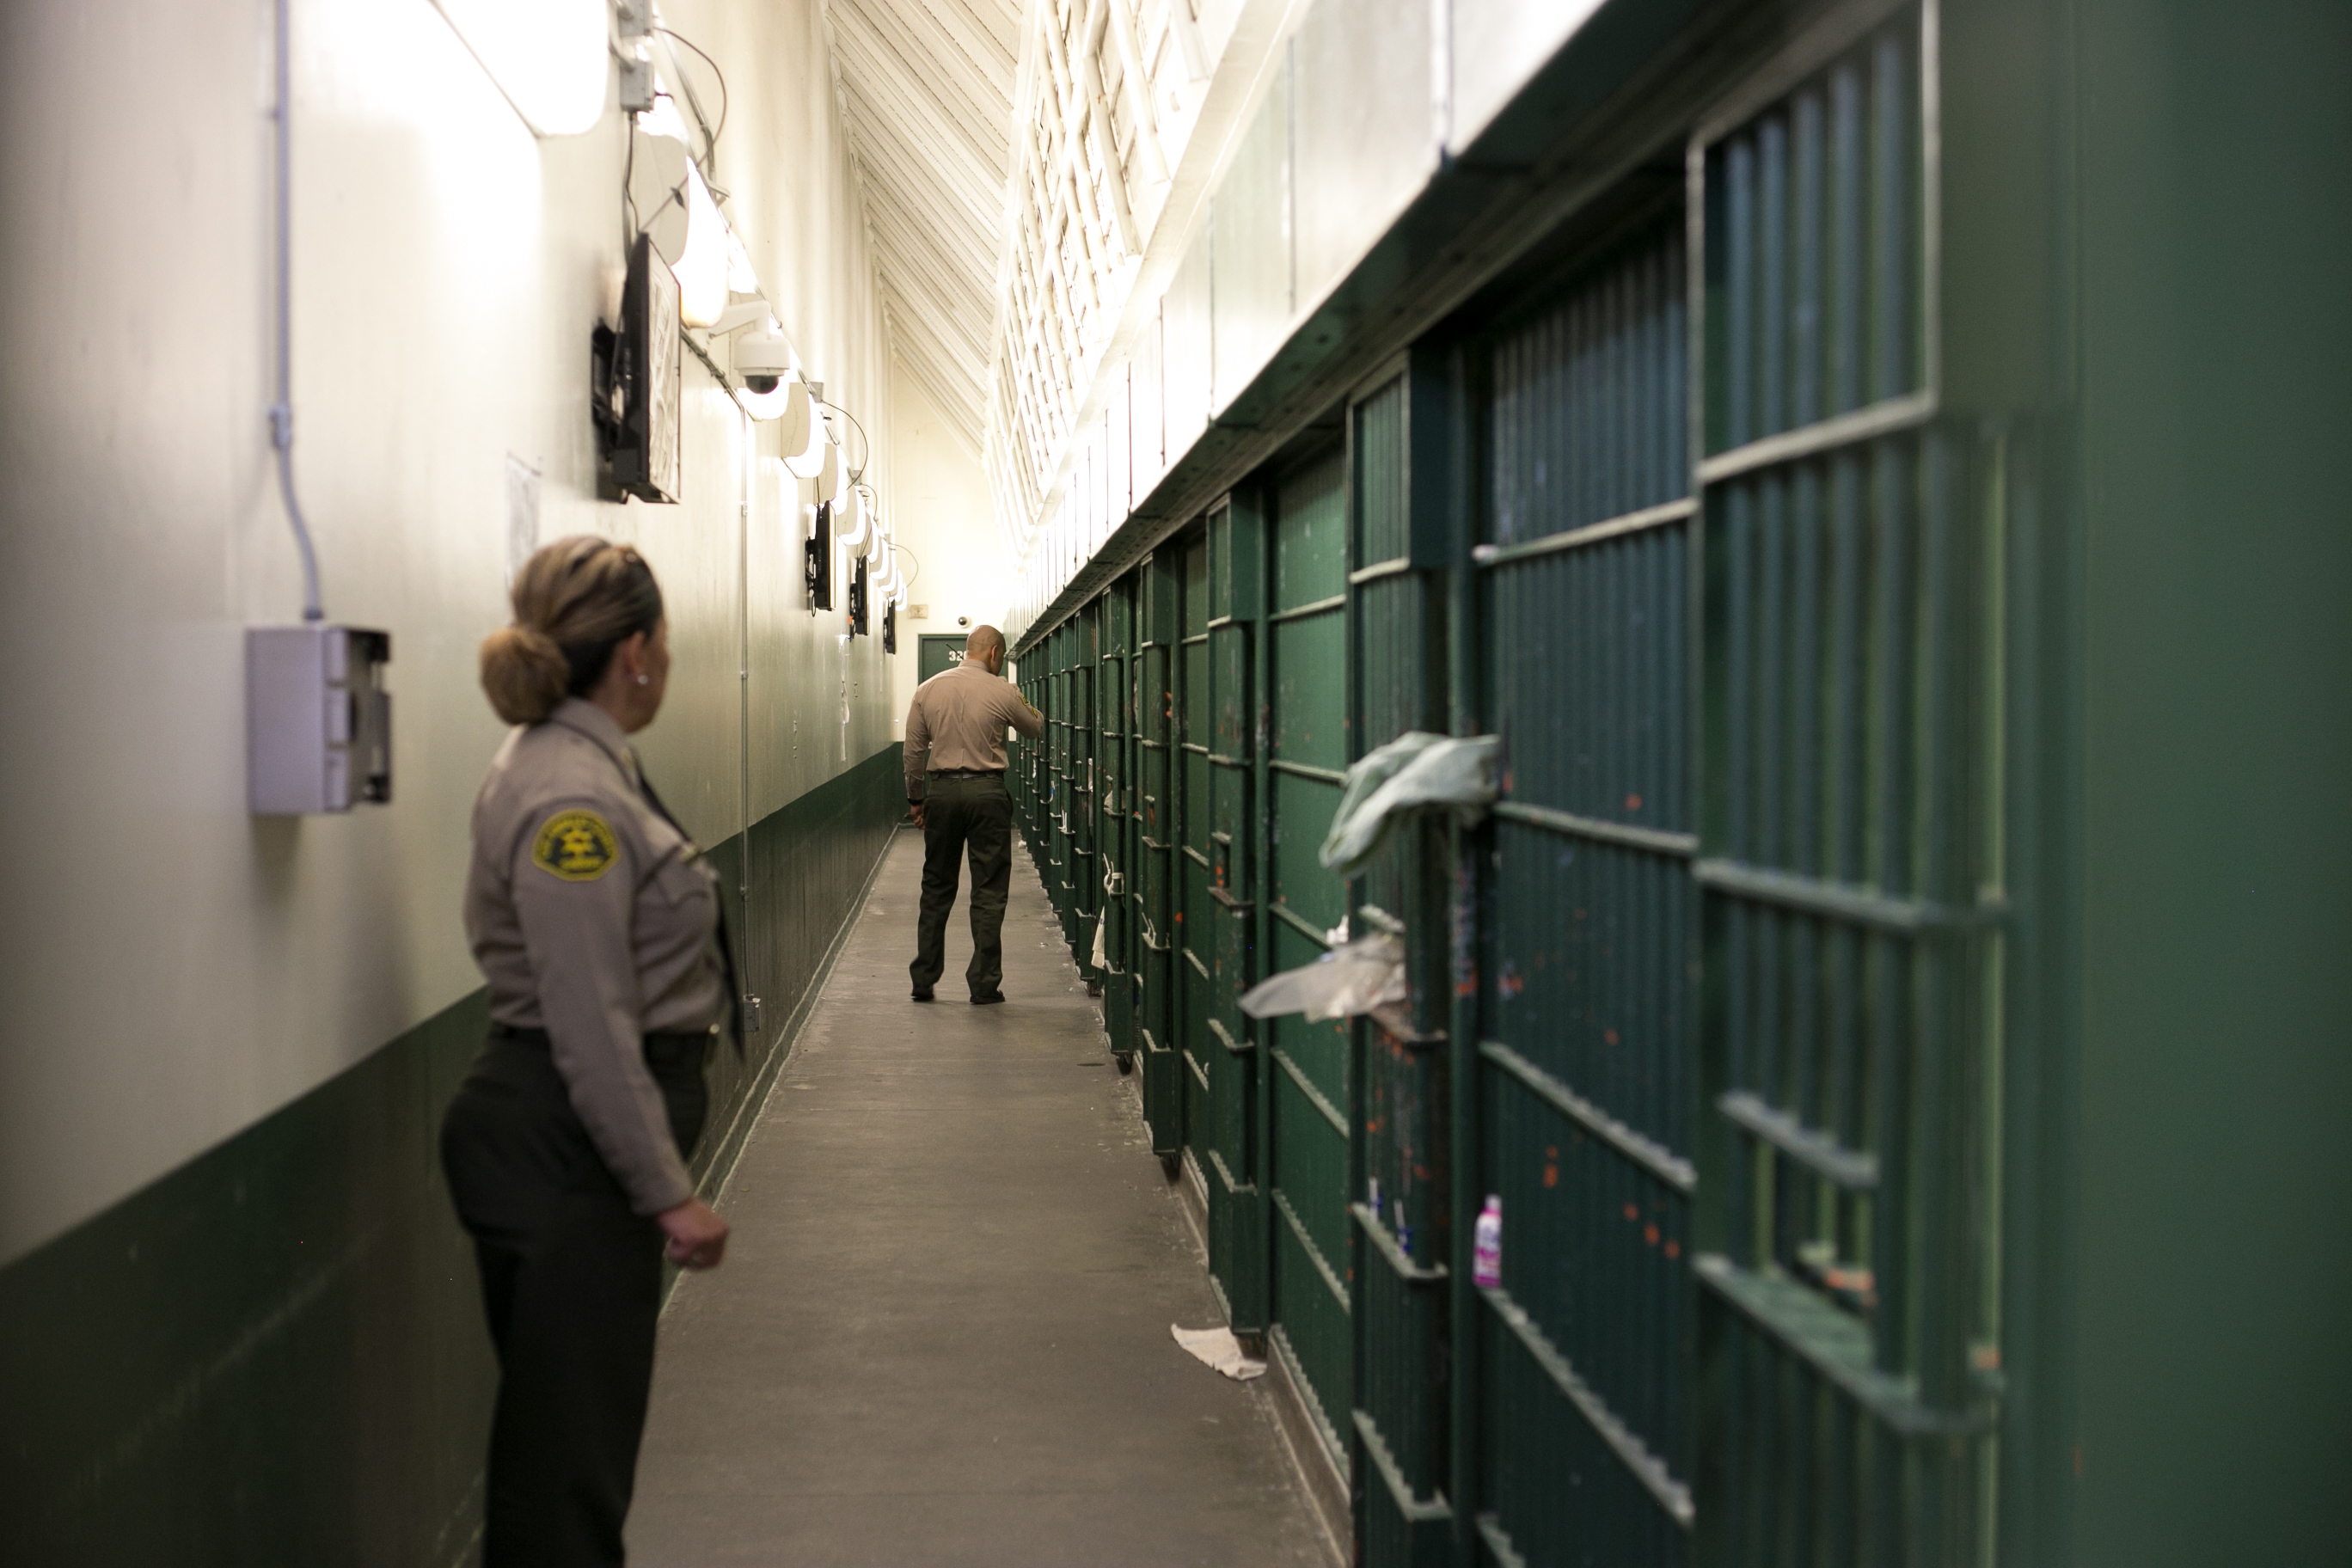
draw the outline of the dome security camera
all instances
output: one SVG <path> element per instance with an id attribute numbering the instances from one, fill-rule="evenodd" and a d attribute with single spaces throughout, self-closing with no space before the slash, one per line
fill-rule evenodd
<path id="1" fill-rule="evenodd" d="M 733 367 L 748 390 L 756 395 L 772 394 L 793 369 L 790 346 L 781 332 L 762 328 L 746 333 L 738 342 L 733 353 Z"/>
<path id="2" fill-rule="evenodd" d="M 956 623 L 959 627 L 968 627 L 971 624 L 969 616 L 959 616 Z"/>

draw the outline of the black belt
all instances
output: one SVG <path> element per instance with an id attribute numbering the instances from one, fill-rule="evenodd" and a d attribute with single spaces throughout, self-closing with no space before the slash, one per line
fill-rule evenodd
<path id="1" fill-rule="evenodd" d="M 675 1048 L 686 1046 L 705 1046 L 721 1031 L 719 1026 L 714 1025 L 702 1030 L 646 1032 L 642 1037 L 646 1047 Z M 550 1036 L 544 1028 L 518 1026 L 493 1021 L 489 1030 L 490 1038 L 549 1049 L 551 1046 Z"/>
<path id="2" fill-rule="evenodd" d="M 985 769 L 964 768 L 961 769 L 940 769 L 931 770 L 930 776 L 958 778 L 981 777 L 1002 777 L 1005 772 L 1003 768 Z"/>

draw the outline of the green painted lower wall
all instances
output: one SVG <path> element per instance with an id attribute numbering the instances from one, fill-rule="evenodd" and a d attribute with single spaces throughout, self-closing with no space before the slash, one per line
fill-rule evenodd
<path id="1" fill-rule="evenodd" d="M 306 1095 L 0 1273 L 0 1563 L 102 1565 L 452 1565 L 471 1560 L 495 1369 L 479 1310 L 471 1251 L 451 1212 L 436 1154 L 439 1117 L 479 1047 L 488 1012 L 478 991 Z M 741 1061 L 722 1051 L 711 1066 L 712 1129 L 695 1162 L 707 1192 L 725 1175 L 902 809 L 894 744 L 710 851 L 734 889 L 748 873 L 751 901 L 731 907 L 748 984 L 767 1003 L 761 1037 Z"/>

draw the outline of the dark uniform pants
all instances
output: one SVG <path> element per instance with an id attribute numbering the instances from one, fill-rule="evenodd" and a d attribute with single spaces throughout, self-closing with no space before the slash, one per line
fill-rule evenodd
<path id="1" fill-rule="evenodd" d="M 916 990 L 934 988 L 944 970 L 945 927 L 958 889 L 961 860 L 968 851 L 972 880 L 969 914 L 974 950 L 966 972 L 968 984 L 975 997 L 999 989 L 1003 973 L 1002 926 L 1010 888 L 1012 805 L 1001 773 L 960 776 L 932 775 L 926 784 L 925 858 L 919 920 L 918 953 L 909 969 Z"/>
<path id="2" fill-rule="evenodd" d="M 488 1325 L 501 1367 L 488 1462 L 483 1568 L 572 1568 L 624 1563 L 623 1535 L 650 1386 L 662 1278 L 662 1233 L 654 1218 L 635 1215 L 574 1111 L 542 1032 L 497 1028 L 444 1119 L 442 1159 L 459 1215 L 475 1240 Z M 647 1036 L 646 1058 L 663 1091 L 673 1137 L 683 1153 L 698 1141 L 708 1107 L 702 1072 L 709 1035 Z"/>

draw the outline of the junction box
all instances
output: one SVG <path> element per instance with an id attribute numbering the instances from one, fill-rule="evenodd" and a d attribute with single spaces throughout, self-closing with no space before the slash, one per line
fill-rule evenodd
<path id="1" fill-rule="evenodd" d="M 285 816 L 346 812 L 357 802 L 389 803 L 392 794 L 390 700 L 382 674 L 390 656 L 389 633 L 345 626 L 305 625 L 247 629 L 248 806 L 254 815 Z"/>

